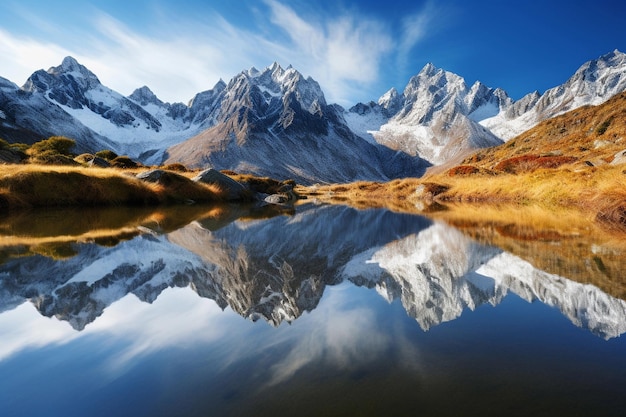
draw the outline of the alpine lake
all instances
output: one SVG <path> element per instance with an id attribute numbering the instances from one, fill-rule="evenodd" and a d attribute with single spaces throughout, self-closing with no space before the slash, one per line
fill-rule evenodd
<path id="1" fill-rule="evenodd" d="M 0 415 L 6 417 L 169 416 L 623 416 L 626 409 L 626 237 L 561 220 L 535 227 L 519 212 L 518 219 L 486 221 L 460 217 L 429 216 L 306 202 L 295 207 L 189 206 L 148 209 L 124 208 L 32 211 L 0 215 Z"/>

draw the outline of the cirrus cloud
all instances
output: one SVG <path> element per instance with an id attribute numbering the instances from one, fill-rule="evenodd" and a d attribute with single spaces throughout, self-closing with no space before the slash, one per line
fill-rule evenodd
<path id="1" fill-rule="evenodd" d="M 297 10 L 277 0 L 264 0 L 254 14 L 255 21 L 244 26 L 230 22 L 216 11 L 208 10 L 195 19 L 183 16 L 156 16 L 145 28 L 132 27 L 113 16 L 96 9 L 89 14 L 87 26 L 49 29 L 49 39 L 0 30 L 0 53 L 8 63 L 3 70 L 2 76 L 21 83 L 35 70 L 58 65 L 65 56 L 70 55 L 94 72 L 104 84 L 124 94 L 129 94 L 136 88 L 147 85 L 164 101 L 186 101 L 197 93 L 211 88 L 220 79 L 227 80 L 239 72 L 252 66 L 265 67 L 276 61 L 284 66 L 292 65 L 306 76 L 310 76 L 320 83 L 328 101 L 344 105 L 372 98 L 373 91 L 381 81 L 381 67 L 383 63 L 400 59 L 409 52 L 431 25 L 432 7 L 428 7 L 404 22 L 402 33 L 396 35 L 388 23 L 356 12 L 338 12 L 332 15 L 316 10 Z M 26 21 L 37 21 L 36 11 L 31 17 L 22 7 L 18 15 Z M 72 31 L 71 36 L 61 30 Z"/>

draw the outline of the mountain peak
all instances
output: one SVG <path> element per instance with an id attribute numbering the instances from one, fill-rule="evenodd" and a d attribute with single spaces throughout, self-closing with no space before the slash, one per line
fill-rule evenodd
<path id="1" fill-rule="evenodd" d="M 441 70 L 436 67 L 431 63 L 429 61 L 422 69 L 418 74 L 419 75 L 433 75 Z"/>
<path id="2" fill-rule="evenodd" d="M 255 67 L 253 66 L 248 69 L 247 73 L 250 77 L 254 77 L 260 74 L 260 71 Z"/>
<path id="3" fill-rule="evenodd" d="M 599 60 L 601 61 L 605 61 L 608 65 L 613 66 L 622 66 L 626 65 L 626 54 L 622 52 L 617 49 L 600 57 Z"/>
<path id="4" fill-rule="evenodd" d="M 72 56 L 68 56 L 63 59 L 61 66 L 62 69 L 66 71 L 79 71 L 82 67 L 75 58 L 71 57 Z"/>
<path id="5" fill-rule="evenodd" d="M 225 89 L 227 85 L 224 80 L 220 78 L 218 82 L 214 85 L 213 89 L 216 90 L 221 90 Z"/>
<path id="6" fill-rule="evenodd" d="M 392 86 L 392 88 L 379 98 L 377 103 L 384 109 L 386 110 L 388 116 L 394 115 L 399 111 L 402 106 L 402 98 L 396 88 Z"/>
<path id="7" fill-rule="evenodd" d="M 128 98 L 140 104 L 140 105 L 144 106 L 150 103 L 160 105 L 164 104 L 151 90 L 148 86 L 143 86 L 136 89 Z"/>
<path id="8" fill-rule="evenodd" d="M 96 75 L 84 66 L 79 63 L 76 59 L 70 56 L 66 56 L 63 60 L 60 66 L 50 68 L 47 72 L 54 76 L 58 76 L 66 74 L 71 74 L 75 78 L 84 78 L 88 86 L 93 87 L 101 83 L 100 82 Z"/>

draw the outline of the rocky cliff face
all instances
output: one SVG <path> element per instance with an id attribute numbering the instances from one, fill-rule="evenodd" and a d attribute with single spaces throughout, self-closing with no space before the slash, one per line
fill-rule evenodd
<path id="1" fill-rule="evenodd" d="M 419 158 L 392 151 L 386 147 L 371 143 L 354 134 L 347 126 L 338 107 L 327 104 L 318 83 L 310 78 L 306 78 L 293 68 L 282 69 L 277 63 L 262 71 L 252 69 L 241 73 L 230 81 L 224 91 L 219 115 L 214 126 L 187 141 L 168 149 L 166 162 L 182 162 L 192 166 L 212 166 L 218 169 L 230 169 L 281 178 L 292 178 L 302 183 L 325 182 L 343 182 L 361 179 L 388 179 L 403 175 L 420 175 L 427 165 Z"/>

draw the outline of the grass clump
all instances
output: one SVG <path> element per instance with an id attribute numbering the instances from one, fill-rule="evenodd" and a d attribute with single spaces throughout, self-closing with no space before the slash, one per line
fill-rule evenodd
<path id="1" fill-rule="evenodd" d="M 243 185 L 251 191 L 269 194 L 275 194 L 283 192 L 287 189 L 292 189 L 296 186 L 296 182 L 291 179 L 281 181 L 267 177 L 258 177 L 251 175 L 238 173 L 228 170 L 221 171 L 221 173 L 228 176 Z"/>
<path id="2" fill-rule="evenodd" d="M 33 207 L 50 206 L 87 206 L 128 204 L 135 205 L 155 204 L 159 202 L 159 196 L 157 192 L 139 181 L 112 172 L 98 175 L 88 175 L 77 169 L 46 169 L 31 165 L 20 167 L 10 174 L 3 173 L 0 179 L 0 205 Z"/>
<path id="3" fill-rule="evenodd" d="M 44 154 L 58 154 L 66 156 L 71 156 L 70 150 L 75 146 L 75 140 L 62 136 L 55 136 L 35 143 L 28 149 L 28 154 L 35 157 Z"/>
<path id="4" fill-rule="evenodd" d="M 95 156 L 104 159 L 108 161 L 111 161 L 119 156 L 119 155 L 114 152 L 110 150 L 102 150 L 95 153 Z"/>

